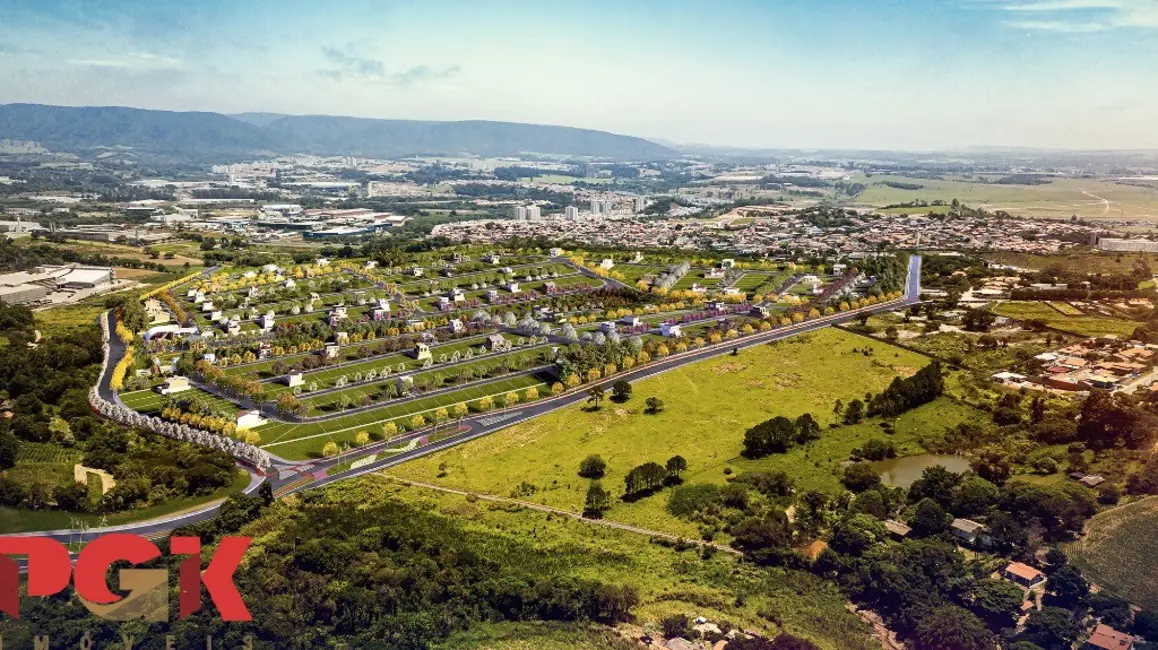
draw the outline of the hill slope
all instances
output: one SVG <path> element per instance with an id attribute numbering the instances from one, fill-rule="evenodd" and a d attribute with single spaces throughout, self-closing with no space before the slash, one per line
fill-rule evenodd
<path id="1" fill-rule="evenodd" d="M 276 148 L 276 141 L 259 128 L 217 113 L 156 111 L 122 107 L 73 107 L 27 104 L 0 105 L 0 137 L 5 138 L 37 141 L 51 150 L 75 152 L 98 147 L 129 147 L 150 153 L 178 154 L 183 151 L 250 152 L 268 151 Z"/>
<path id="2" fill-rule="evenodd" d="M 232 117 L 216 113 L 159 111 L 120 107 L 72 107 L 26 104 L 0 105 L 0 138 L 31 140 L 57 151 L 80 152 L 99 147 L 131 147 L 138 151 L 175 157 L 210 154 L 311 153 L 325 155 L 346 155 L 380 157 L 422 154 L 433 155 L 470 154 L 488 156 L 537 153 L 629 159 L 659 159 L 677 155 L 674 150 L 640 138 L 578 128 L 486 121 L 439 122 L 371 119 L 325 116 L 287 116 L 265 113 L 247 113 Z"/>

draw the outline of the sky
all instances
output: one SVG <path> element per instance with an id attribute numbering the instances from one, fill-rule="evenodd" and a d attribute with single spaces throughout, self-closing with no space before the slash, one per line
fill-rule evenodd
<path id="1" fill-rule="evenodd" d="M 73 105 L 120 105 L 169 110 L 248 111 L 430 120 L 483 119 L 566 125 L 686 143 L 762 148 L 861 148 L 927 150 L 988 146 L 1121 149 L 1158 148 L 1158 0 L 622 0 L 546 1 L 240 0 L 1 0 L 0 5 L 0 103 L 26 102 Z"/>

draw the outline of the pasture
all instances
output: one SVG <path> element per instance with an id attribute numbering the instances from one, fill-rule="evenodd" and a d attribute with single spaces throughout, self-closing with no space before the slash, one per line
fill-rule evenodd
<path id="1" fill-rule="evenodd" d="M 609 464 L 603 484 L 616 495 L 623 494 L 623 478 L 632 467 L 648 461 L 663 463 L 676 453 L 688 459 L 687 483 L 724 483 L 728 468 L 734 475 L 748 470 L 785 470 L 796 479 L 798 489 L 837 490 L 841 462 L 866 438 L 881 434 L 878 422 L 824 430 L 822 439 L 805 448 L 752 461 L 739 457 L 746 428 L 778 414 L 794 418 L 808 411 L 825 427 L 837 419 L 832 410 L 836 400 L 848 401 L 882 389 L 895 377 L 910 375 L 929 361 L 920 355 L 830 328 L 780 342 L 684 366 L 634 384 L 632 398 L 622 405 L 606 400 L 598 412 L 576 405 L 390 470 L 401 477 L 505 496 L 525 483 L 535 488 L 531 500 L 574 511 L 581 510 L 588 481 L 577 476 L 578 463 L 589 454 L 600 454 Z M 975 415 L 973 410 L 946 399 L 901 416 L 893 440 L 903 452 L 917 452 L 916 435 L 931 435 Z M 672 517 L 665 511 L 666 495 L 662 493 L 628 504 L 617 499 L 607 518 L 684 535 L 698 535 L 696 525 Z M 663 412 L 653 415 L 644 413 L 644 400 L 655 395 L 667 404 Z"/>

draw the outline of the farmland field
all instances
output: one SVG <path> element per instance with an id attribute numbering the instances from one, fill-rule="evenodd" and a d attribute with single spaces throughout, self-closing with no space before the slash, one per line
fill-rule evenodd
<path id="1" fill-rule="evenodd" d="M 1089 522 L 1087 535 L 1065 549 L 1074 563 L 1078 565 L 1089 579 L 1105 589 L 1127 599 L 1132 603 L 1152 611 L 1158 609 L 1158 581 L 1154 577 L 1158 569 L 1158 512 L 1158 497 L 1151 497 L 1097 515 Z"/>
<path id="2" fill-rule="evenodd" d="M 1158 269 L 1158 254 L 1126 252 L 1108 252 L 1084 251 L 1080 253 L 1059 253 L 1046 255 L 1012 252 L 995 252 L 986 254 L 985 259 L 1022 268 L 1041 270 L 1052 267 L 1060 267 L 1067 272 L 1076 273 L 1129 273 L 1136 261 L 1141 260 L 1154 269 Z"/>
<path id="3" fill-rule="evenodd" d="M 825 430 L 822 439 L 809 447 L 755 461 L 740 458 L 744 429 L 775 415 L 796 416 L 810 411 L 824 427 L 834 420 L 833 402 L 863 397 L 864 391 L 879 391 L 898 375 L 908 376 L 928 362 L 920 355 L 837 330 L 827 329 L 744 351 L 737 357 L 722 357 L 684 366 L 634 384 L 633 398 L 622 405 L 607 401 L 597 413 L 573 406 L 390 470 L 400 476 L 470 490 L 505 495 L 525 482 L 536 489 L 530 499 L 574 511 L 581 510 L 588 482 L 575 474 L 580 461 L 589 454 L 599 454 L 609 463 L 604 485 L 620 495 L 626 471 L 648 460 L 662 463 L 677 453 L 688 461 L 687 483 L 724 483 L 726 467 L 736 474 L 748 470 L 786 470 L 796 478 L 798 489 L 836 489 L 841 462 L 847 459 L 851 449 L 880 431 L 877 422 Z M 901 416 L 893 439 L 903 453 L 917 452 L 916 436 L 936 434 L 976 413 L 946 398 Z M 607 518 L 685 535 L 697 535 L 696 526 L 666 514 L 666 495 L 660 494 L 631 503 L 616 501 Z M 664 400 L 667 409 L 656 415 L 645 415 L 643 401 L 652 395 Z"/>
<path id="4" fill-rule="evenodd" d="M 1034 319 L 1043 321 L 1052 327 L 1085 336 L 1097 336 L 1112 334 L 1122 337 L 1129 337 L 1141 323 L 1135 321 L 1089 316 L 1066 316 L 1047 304 L 1040 302 L 1009 301 L 1000 303 L 993 307 L 993 312 L 999 315 L 1024 320 Z"/>
<path id="5" fill-rule="evenodd" d="M 919 199 L 927 201 L 941 200 L 949 204 L 954 198 L 972 207 L 994 211 L 1003 210 L 1019 216 L 1066 218 L 1076 215 L 1080 217 L 1098 219 L 1158 219 L 1158 189 L 1134 185 L 1126 185 L 1104 180 L 1057 178 L 1044 185 L 1009 185 L 980 182 L 959 176 L 946 176 L 944 180 L 918 179 L 900 176 L 876 175 L 869 177 L 857 174 L 852 181 L 865 184 L 867 189 L 855 199 L 858 204 L 881 206 L 903 203 Z M 921 185 L 920 189 L 903 189 L 887 186 L 886 182 Z M 996 180 L 996 176 L 987 176 L 986 180 Z"/>

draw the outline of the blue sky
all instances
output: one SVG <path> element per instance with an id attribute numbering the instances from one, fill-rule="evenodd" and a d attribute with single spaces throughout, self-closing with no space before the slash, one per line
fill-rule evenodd
<path id="1" fill-rule="evenodd" d="M 0 101 L 85 105 L 124 105 L 175 110 L 254 111 L 418 119 L 490 119 L 580 126 L 681 142 L 760 147 L 931 149 L 974 146 L 1026 146 L 1068 148 L 1158 148 L 1158 0 L 725 0 L 515 1 L 269 1 L 3 0 L 0 4 Z"/>

